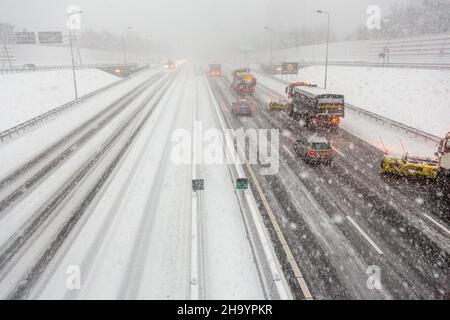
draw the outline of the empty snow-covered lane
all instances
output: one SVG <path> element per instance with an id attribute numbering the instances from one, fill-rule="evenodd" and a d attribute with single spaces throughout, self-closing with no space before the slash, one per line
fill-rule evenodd
<path id="1" fill-rule="evenodd" d="M 228 165 L 208 165 L 176 162 L 174 151 L 177 144 L 176 133 L 182 132 L 192 136 L 196 123 L 201 122 L 207 127 L 217 128 L 217 124 L 211 104 L 211 95 L 204 77 L 197 77 L 188 65 L 161 77 L 134 93 L 129 105 L 119 104 L 104 113 L 100 120 L 91 122 L 92 134 L 85 142 L 77 144 L 77 140 L 90 132 L 88 128 L 42 158 L 43 164 L 30 165 L 29 172 L 5 182 L 2 192 L 7 197 L 11 190 L 20 190 L 21 194 L 9 202 L 5 200 L 0 222 L 0 297 L 14 299 L 216 299 L 245 299 L 290 298 L 290 292 L 278 263 L 273 259 L 271 272 L 267 273 L 251 239 L 249 222 L 244 218 L 242 204 L 238 197 Z M 196 193 L 198 200 L 193 207 L 192 182 L 193 167 L 205 183 L 205 190 Z M 43 177 L 27 189 L 20 186 L 36 176 Z M 51 162 L 65 152 L 71 152 L 62 162 Z M 274 277 L 282 290 L 274 291 L 273 283 Z M 39 173 L 47 167 L 45 174 Z"/>

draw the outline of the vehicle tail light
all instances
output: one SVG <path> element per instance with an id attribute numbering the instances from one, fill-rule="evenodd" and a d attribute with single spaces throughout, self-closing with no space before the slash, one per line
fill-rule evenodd
<path id="1" fill-rule="evenodd" d="M 310 151 L 309 149 L 309 155 L 314 156 L 315 155 L 315 151 L 311 149 Z"/>
<path id="2" fill-rule="evenodd" d="M 331 122 L 334 126 L 335 125 L 339 124 L 339 117 L 335 116 L 333 116 L 331 120 Z"/>

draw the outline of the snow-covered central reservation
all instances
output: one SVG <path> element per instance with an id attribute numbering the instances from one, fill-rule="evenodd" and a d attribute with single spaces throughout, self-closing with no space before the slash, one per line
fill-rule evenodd
<path id="1" fill-rule="evenodd" d="M 0 131 L 3 131 L 62 105 L 75 99 L 72 70 L 63 70 L 40 72 L 22 73 L 0 74 L 0 109 L 2 116 L 0 119 Z M 77 83 L 79 97 L 87 94 L 119 80 L 120 78 L 102 71 L 93 69 L 77 70 Z"/>

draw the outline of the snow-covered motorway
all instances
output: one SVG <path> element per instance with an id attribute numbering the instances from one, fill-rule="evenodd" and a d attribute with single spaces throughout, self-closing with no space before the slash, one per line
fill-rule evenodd
<path id="1" fill-rule="evenodd" d="M 331 137 L 339 155 L 332 167 L 310 167 L 294 155 L 293 142 L 300 133 L 298 124 L 282 113 L 270 113 L 267 108 L 267 97 L 278 94 L 260 83 L 253 99 L 256 109 L 252 118 L 235 118 L 227 107 L 237 98 L 226 77 L 211 78 L 188 62 L 171 73 L 158 68 L 147 70 L 47 121 L 0 143 L 0 299 L 11 299 L 384 299 L 449 299 L 450 245 L 448 203 L 424 186 L 382 178 L 379 173 L 380 151 L 342 129 Z M 261 164 L 206 164 L 196 158 L 204 156 L 195 141 L 206 143 L 214 137 L 204 135 L 209 128 L 222 132 L 228 129 L 280 129 L 280 171 L 272 175 L 260 175 Z M 251 190 L 236 190 L 236 178 L 250 177 Z M 181 139 L 187 136 L 192 143 L 187 155 L 178 153 Z M 193 191 L 193 179 L 204 179 L 204 191 Z M 378 274 L 380 282 L 373 281 Z"/>
<path id="2" fill-rule="evenodd" d="M 255 237 L 252 230 L 262 228 L 262 221 L 248 219 L 245 207 L 232 179 L 231 169 L 226 166 L 179 164 L 173 161 L 173 133 L 183 131 L 193 135 L 195 120 L 210 128 L 219 127 L 216 111 L 210 108 L 212 96 L 204 75 L 197 77 L 191 67 L 185 66 L 172 73 L 166 73 L 159 69 L 146 71 L 46 123 L 0 144 L 0 297 L 11 299 L 229 299 L 291 298 L 291 294 L 266 233 Z M 192 193 L 193 170 L 205 180 L 205 192 Z"/>
<path id="3" fill-rule="evenodd" d="M 281 161 L 279 175 L 258 176 L 264 193 L 277 217 L 288 242 L 311 290 L 313 297 L 330 299 L 449 299 L 449 285 L 450 255 L 449 212 L 449 203 L 433 188 L 403 180 L 387 180 L 380 177 L 379 166 L 382 152 L 345 131 L 341 130 L 330 138 L 339 154 L 332 167 L 310 167 L 294 155 L 293 144 L 297 136 L 301 135 L 298 123 L 294 122 L 283 113 L 272 113 L 267 109 L 267 96 L 282 96 L 259 83 L 253 100 L 257 110 L 251 119 L 235 119 L 225 107 L 238 98 L 230 88 L 230 81 L 225 77 L 210 80 L 225 113 L 229 113 L 229 123 L 234 128 L 278 128 L 283 131 L 280 139 Z M 374 273 L 380 276 L 380 286 L 376 288 L 372 282 Z"/>

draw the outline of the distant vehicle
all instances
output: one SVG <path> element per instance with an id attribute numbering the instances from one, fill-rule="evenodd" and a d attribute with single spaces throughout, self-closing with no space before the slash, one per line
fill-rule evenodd
<path id="1" fill-rule="evenodd" d="M 203 75 L 203 68 L 200 66 L 195 66 L 194 69 L 195 75 L 198 76 L 199 76 Z"/>
<path id="2" fill-rule="evenodd" d="M 234 116 L 252 116 L 253 112 L 253 107 L 251 103 L 250 103 L 246 100 L 238 100 L 240 101 L 233 102 L 231 108 L 232 106 L 232 112 Z"/>
<path id="3" fill-rule="evenodd" d="M 221 76 L 222 72 L 221 69 L 221 65 L 219 64 L 210 64 L 210 75 L 213 76 Z"/>
<path id="4" fill-rule="evenodd" d="M 173 61 L 169 60 L 165 65 L 165 69 L 168 70 L 174 70 L 176 68 L 176 64 Z"/>
<path id="5" fill-rule="evenodd" d="M 308 163 L 323 163 L 328 165 L 331 164 L 336 152 L 332 147 L 330 143 L 326 137 L 315 134 L 308 136 L 303 136 L 296 140 L 294 146 L 294 150 L 296 154 L 300 156 Z"/>
<path id="6" fill-rule="evenodd" d="M 25 69 L 33 70 L 37 69 L 37 66 L 34 64 L 26 64 L 22 67 Z"/>
<path id="7" fill-rule="evenodd" d="M 337 130 L 341 120 L 345 115 L 345 102 L 344 95 L 334 94 L 324 89 L 319 88 L 315 85 L 303 82 L 296 82 L 290 84 L 286 89 L 287 96 L 292 99 L 292 103 L 287 110 L 290 116 L 297 120 L 304 120 L 305 126 L 311 129 L 318 128 L 328 128 L 333 130 Z"/>
<path id="8" fill-rule="evenodd" d="M 282 75 L 282 66 L 276 66 L 275 70 L 275 74 L 278 75 Z"/>
<path id="9" fill-rule="evenodd" d="M 237 93 L 243 96 L 247 95 L 251 95 L 255 92 L 257 80 L 250 72 L 250 68 L 243 68 L 232 71 L 233 78 L 231 86 Z"/>

